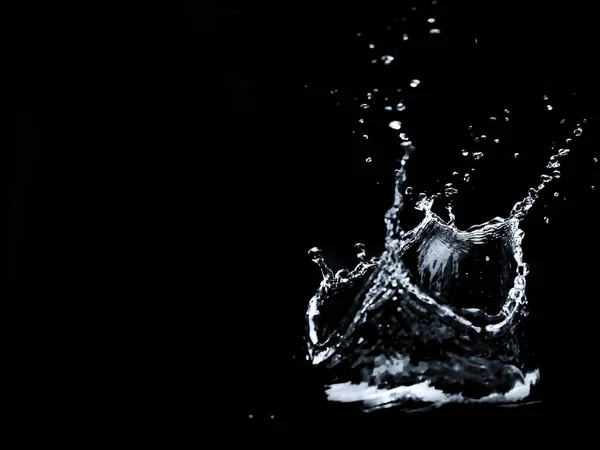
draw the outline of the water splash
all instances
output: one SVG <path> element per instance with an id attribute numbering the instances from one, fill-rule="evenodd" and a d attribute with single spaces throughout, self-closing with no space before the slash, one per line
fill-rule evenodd
<path id="1" fill-rule="evenodd" d="M 414 208 L 424 213 L 421 222 L 408 232 L 403 229 L 400 219 L 404 206 L 404 194 L 411 196 L 414 189 L 405 186 L 407 162 L 415 148 L 403 132 L 403 155 L 395 175 L 394 201 L 385 215 L 386 232 L 385 249 L 381 256 L 368 259 L 364 244 L 356 244 L 358 263 L 353 270 L 342 270 L 334 275 L 325 262 L 321 250 L 311 249 L 310 256 L 320 268 L 324 278 L 315 296 L 310 300 L 307 312 L 307 360 L 327 373 L 326 394 L 331 401 L 360 402 L 365 410 L 412 404 L 416 401 L 435 407 L 450 402 L 517 402 L 527 398 L 540 378 L 539 369 L 530 366 L 523 350 L 523 318 L 528 315 L 526 288 L 530 268 L 524 259 L 522 243 L 525 234 L 520 225 L 547 186 L 561 176 L 560 161 L 570 153 L 569 149 L 561 148 L 550 158 L 537 186 L 530 188 L 527 195 L 515 204 L 509 214 L 463 230 L 456 228 L 451 199 L 459 192 L 450 182 L 444 188 L 448 221 L 434 213 L 431 208 L 441 196 L 420 194 Z M 579 124 L 573 133 L 577 138 L 583 132 Z M 482 157 L 475 152 L 474 159 Z"/>

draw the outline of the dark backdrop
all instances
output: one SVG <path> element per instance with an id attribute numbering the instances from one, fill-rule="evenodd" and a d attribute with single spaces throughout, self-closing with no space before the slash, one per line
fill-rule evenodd
<path id="1" fill-rule="evenodd" d="M 547 93 L 572 121 L 597 115 L 597 70 L 594 64 L 594 21 L 590 6 L 577 2 L 524 7 L 516 1 L 456 6 L 440 0 L 436 8 L 442 33 L 433 39 L 419 22 L 428 14 L 419 9 L 412 18 L 408 2 L 386 7 L 305 5 L 285 8 L 187 4 L 183 10 L 96 12 L 73 24 L 59 10 L 26 12 L 19 16 L 15 40 L 20 55 L 15 139 L 9 139 L 5 203 L 8 213 L 4 271 L 17 309 L 15 322 L 28 348 L 28 358 L 52 374 L 36 385 L 42 397 L 56 395 L 50 387 L 57 378 L 64 385 L 75 410 L 96 406 L 106 427 L 125 426 L 122 417 L 141 409 L 158 417 L 174 410 L 161 424 L 194 429 L 202 409 L 218 417 L 236 417 L 248 424 L 287 428 L 312 424 L 330 414 L 310 373 L 299 361 L 305 306 L 319 284 L 318 269 L 306 257 L 308 249 L 318 244 L 336 269 L 354 263 L 352 245 L 361 240 L 374 252 L 382 248 L 383 215 L 391 200 L 391 168 L 384 164 L 364 165 L 363 155 L 384 155 L 386 140 L 369 149 L 351 134 L 361 111 L 352 98 L 374 87 L 390 89 L 417 77 L 424 82 L 406 114 L 406 125 L 417 146 L 408 176 L 428 187 L 446 179 L 459 159 L 459 146 L 467 140 L 464 126 L 507 106 L 515 112 L 515 125 L 505 148 L 524 155 L 515 173 L 503 175 L 490 164 L 463 205 L 460 219 L 469 224 L 503 214 L 535 183 L 545 164 L 552 135 L 547 115 L 537 113 Z M 591 120 L 568 161 L 558 188 L 568 200 L 554 205 L 546 192 L 551 224 L 543 226 L 541 211 L 533 212 L 526 230 L 526 256 L 531 266 L 532 342 L 541 353 L 546 411 L 566 411 L 558 405 L 585 403 L 593 328 L 598 246 L 595 220 L 597 197 L 588 186 L 594 176 L 590 162 L 598 147 L 597 123 Z M 371 64 L 370 41 L 398 52 L 394 65 Z M 396 47 L 404 28 L 412 38 Z M 393 21 L 407 16 L 406 26 Z M 48 25 L 47 13 L 58 19 Z"/>

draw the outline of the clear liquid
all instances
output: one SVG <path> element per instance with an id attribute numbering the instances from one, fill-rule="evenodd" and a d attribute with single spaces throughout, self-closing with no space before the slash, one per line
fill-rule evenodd
<path id="1" fill-rule="evenodd" d="M 361 402 L 366 410 L 419 403 L 435 406 L 450 402 L 518 402 L 527 398 L 540 377 L 539 369 L 529 365 L 523 350 L 523 318 L 529 314 L 526 290 L 529 267 L 524 259 L 522 243 L 525 234 L 520 225 L 545 188 L 560 176 L 560 160 L 569 154 L 569 148 L 559 148 L 549 161 L 539 183 L 530 189 L 526 197 L 516 203 L 508 215 L 462 230 L 456 228 L 451 199 L 459 192 L 451 183 L 447 184 L 442 197 L 421 194 L 415 206 L 423 215 L 421 223 L 405 232 L 399 219 L 404 206 L 404 194 L 411 195 L 414 189 L 405 186 L 407 161 L 415 148 L 403 132 L 402 147 L 405 153 L 396 172 L 394 203 L 385 216 L 387 231 L 384 253 L 379 257 L 367 259 L 364 245 L 357 244 L 359 264 L 352 270 L 343 269 L 334 275 L 318 249 L 312 249 L 308 254 L 321 268 L 323 279 L 317 293 L 310 301 L 306 315 L 307 331 L 307 361 L 326 370 L 331 381 L 325 390 L 330 401 Z M 433 203 L 446 200 L 447 220 L 432 212 Z M 573 134 L 577 137 L 584 133 L 578 123 Z M 474 160 L 484 157 L 482 152 L 473 154 Z"/>

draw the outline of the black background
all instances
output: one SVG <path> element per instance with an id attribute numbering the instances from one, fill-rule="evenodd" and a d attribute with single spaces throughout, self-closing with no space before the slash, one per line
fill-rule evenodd
<path id="1" fill-rule="evenodd" d="M 582 1 L 525 6 L 512 1 L 456 6 L 440 0 L 436 12 L 441 35 L 427 35 L 426 12 L 411 13 L 408 2 L 387 6 L 302 6 L 285 8 L 187 4 L 181 11 L 79 11 L 75 22 L 62 11 L 25 11 L 16 16 L 17 81 L 16 132 L 7 144 L 5 272 L 15 311 L 16 340 L 27 348 L 18 355 L 36 368 L 23 371 L 24 379 L 32 380 L 41 411 L 53 411 L 59 397 L 70 413 L 94 410 L 77 420 L 108 429 L 131 426 L 126 418 L 151 416 L 163 425 L 194 430 L 203 410 L 214 417 L 240 419 L 245 425 L 285 430 L 332 419 L 309 372 L 298 362 L 306 304 L 320 282 L 318 270 L 306 257 L 309 247 L 320 246 L 335 269 L 354 264 L 352 245 L 360 240 L 376 253 L 383 245 L 383 215 L 391 200 L 391 169 L 383 164 L 364 165 L 365 154 L 384 155 L 385 141 L 370 149 L 352 136 L 361 111 L 352 98 L 374 88 L 404 88 L 412 77 L 423 81 L 404 118 L 417 147 L 408 174 L 426 187 L 446 182 L 460 158 L 461 143 L 467 143 L 466 127 L 507 107 L 515 114 L 505 151 L 524 155 L 513 174 L 504 176 L 489 165 L 462 207 L 460 219 L 469 225 L 505 213 L 537 180 L 547 160 L 553 132 L 541 97 L 547 93 L 570 122 L 593 116 L 556 185 L 568 200 L 555 204 L 545 191 L 551 222 L 543 226 L 543 212 L 531 212 L 524 254 L 533 269 L 529 281 L 534 346 L 539 348 L 546 402 L 530 414 L 564 412 L 585 401 L 593 328 L 598 246 L 596 221 L 597 197 L 589 188 L 594 179 L 591 158 L 598 155 L 598 94 L 593 13 Z M 370 41 L 398 52 L 394 65 L 371 64 Z M 401 27 L 407 27 L 410 40 L 400 44 Z M 406 16 L 406 25 L 392 22 Z"/>

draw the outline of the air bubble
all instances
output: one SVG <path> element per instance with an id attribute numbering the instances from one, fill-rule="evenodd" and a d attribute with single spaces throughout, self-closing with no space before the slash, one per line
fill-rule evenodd
<path id="1" fill-rule="evenodd" d="M 364 103 L 360 105 L 362 107 L 360 108 L 367 109 L 369 108 L 369 105 L 365 103 Z"/>
<path id="2" fill-rule="evenodd" d="M 466 150 L 463 150 L 462 153 L 463 156 L 468 156 L 469 154 L 470 153 Z"/>
<path id="3" fill-rule="evenodd" d="M 374 160 L 370 157 L 367 157 L 365 161 L 368 163 L 370 163 Z"/>
<path id="4" fill-rule="evenodd" d="M 578 137 L 582 135 L 583 131 L 581 128 L 576 128 L 574 131 L 574 135 Z"/>
<path id="5" fill-rule="evenodd" d="M 464 176 L 464 180 L 465 182 L 469 182 L 470 178 L 470 174 L 466 173 Z"/>
<path id="6" fill-rule="evenodd" d="M 482 158 L 485 155 L 481 152 L 477 152 L 473 153 L 473 155 L 474 159 L 478 160 Z"/>
<path id="7" fill-rule="evenodd" d="M 389 65 L 394 59 L 394 57 L 389 55 L 385 55 L 380 58 L 384 61 L 385 66 L 386 65 Z"/>
<path id="8" fill-rule="evenodd" d="M 367 140 L 369 139 L 369 136 L 365 134 L 362 136 L 362 137 Z"/>
<path id="9" fill-rule="evenodd" d="M 561 177 L 561 172 L 557 170 L 556 170 L 554 171 L 553 172 L 553 177 L 557 179 Z"/>
<path id="10" fill-rule="evenodd" d="M 405 191 L 406 195 L 411 195 L 413 192 L 413 188 L 409 186 L 410 187 L 407 187 Z"/>
<path id="11" fill-rule="evenodd" d="M 542 181 L 542 182 L 547 183 L 551 181 L 552 181 L 553 177 L 545 174 L 544 174 L 540 177 Z"/>
<path id="12" fill-rule="evenodd" d="M 520 153 L 515 153 L 514 155 L 515 159 L 518 159 L 520 157 Z"/>
<path id="13" fill-rule="evenodd" d="M 456 172 L 456 171 L 451 174 L 454 176 L 459 176 L 459 172 Z"/>
<path id="14" fill-rule="evenodd" d="M 491 259 L 488 255 L 487 257 L 486 255 L 485 260 L 489 262 Z"/>
<path id="15" fill-rule="evenodd" d="M 557 192 L 555 192 L 554 195 L 554 197 L 558 198 L 560 194 Z"/>
<path id="16" fill-rule="evenodd" d="M 393 121 L 389 123 L 389 127 L 395 130 L 399 130 L 401 127 L 401 122 L 399 121 Z"/>
<path id="17" fill-rule="evenodd" d="M 369 48 L 372 49 L 375 47 L 374 44 L 369 44 Z"/>
<path id="18" fill-rule="evenodd" d="M 559 149 L 558 155 L 562 157 L 567 156 L 570 152 L 570 150 L 568 149 L 561 149 L 560 151 Z"/>
<path id="19" fill-rule="evenodd" d="M 317 247 L 316 247 L 309 249 L 308 255 L 311 260 L 315 262 L 316 262 L 323 258 L 322 250 Z"/>
<path id="20" fill-rule="evenodd" d="M 397 104 L 396 109 L 398 111 L 404 111 L 406 108 L 406 106 L 401 102 Z"/>
<path id="21" fill-rule="evenodd" d="M 409 139 L 407 135 L 404 133 L 400 133 L 399 137 L 403 140 L 405 140 L 405 141 Z"/>

